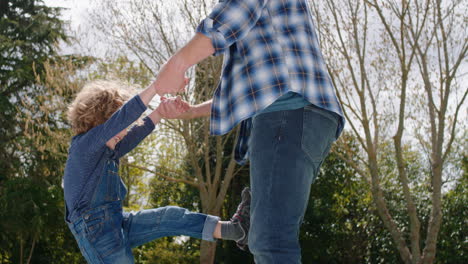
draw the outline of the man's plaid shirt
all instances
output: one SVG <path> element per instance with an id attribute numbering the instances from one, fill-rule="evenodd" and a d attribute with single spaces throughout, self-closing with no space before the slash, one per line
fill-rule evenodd
<path id="1" fill-rule="evenodd" d="M 211 119 L 211 134 L 220 135 L 228 132 L 241 121 L 251 117 L 271 104 L 279 97 L 290 91 L 300 94 L 314 105 L 334 112 L 342 117 L 341 124 L 337 132 L 338 137 L 344 125 L 344 120 L 341 107 L 337 99 L 334 89 L 321 53 L 313 22 L 306 0 L 221 0 L 214 7 L 211 13 L 198 26 L 197 31 L 210 38 L 215 49 L 214 56 L 224 54 L 223 71 L 220 83 L 213 97 Z"/>

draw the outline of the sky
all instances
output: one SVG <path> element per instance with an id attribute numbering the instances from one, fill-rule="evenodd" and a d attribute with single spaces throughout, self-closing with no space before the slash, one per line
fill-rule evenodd
<path id="1" fill-rule="evenodd" d="M 44 2 L 47 6 L 56 7 L 62 7 L 67 9 L 62 12 L 62 18 L 71 22 L 72 27 L 77 27 L 84 22 L 85 18 L 85 14 L 89 6 L 91 6 L 91 0 L 44 0 Z"/>
<path id="2" fill-rule="evenodd" d="M 44 0 L 44 2 L 47 6 L 58 7 L 63 7 L 68 9 L 62 12 L 62 17 L 63 19 L 72 21 L 73 24 L 78 25 L 83 21 L 83 15 L 91 4 L 91 0 Z"/>
<path id="3" fill-rule="evenodd" d="M 99 4 L 100 0 L 42 0 L 47 6 L 54 7 L 59 7 L 63 8 L 61 18 L 65 21 L 69 22 L 69 25 L 67 29 L 70 36 L 74 36 L 80 41 L 74 41 L 74 43 L 70 45 L 65 43 L 61 43 L 60 46 L 61 51 L 59 52 L 61 55 L 78 54 L 102 58 L 108 55 L 108 52 L 113 49 L 110 44 L 103 41 L 99 41 L 102 36 L 102 32 L 99 32 L 93 29 L 89 20 L 90 13 L 95 10 L 96 6 Z M 115 0 L 113 1 L 123 3 L 128 2 L 128 0 Z M 133 58 L 135 55 L 128 53 L 127 56 Z M 168 2 L 169 6 L 172 5 Z"/>
<path id="4" fill-rule="evenodd" d="M 43 0 L 46 5 L 52 7 L 60 7 L 64 8 L 61 13 L 61 18 L 69 23 L 67 30 L 70 35 L 76 36 L 80 39 L 79 44 L 75 42 L 75 43 L 71 45 L 64 43 L 60 43 L 60 52 L 62 55 L 73 54 L 83 54 L 99 57 L 103 57 L 105 52 L 109 47 L 104 43 L 95 43 L 94 39 L 91 34 L 87 34 L 91 30 L 89 25 L 87 16 L 95 1 L 96 0 Z"/>

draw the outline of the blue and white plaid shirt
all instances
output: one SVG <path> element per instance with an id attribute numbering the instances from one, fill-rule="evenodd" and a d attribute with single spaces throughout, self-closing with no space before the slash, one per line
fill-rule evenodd
<path id="1" fill-rule="evenodd" d="M 214 7 L 211 13 L 198 26 L 197 31 L 210 38 L 215 49 L 214 56 L 224 54 L 223 71 L 221 79 L 213 97 L 211 119 L 211 135 L 221 135 L 227 133 L 240 122 L 251 117 L 271 104 L 279 97 L 290 91 L 298 93 L 314 105 L 336 113 L 342 117 L 341 123 L 336 136 L 340 134 L 344 124 L 343 114 L 322 56 L 311 15 L 306 0 L 221 0 Z"/>

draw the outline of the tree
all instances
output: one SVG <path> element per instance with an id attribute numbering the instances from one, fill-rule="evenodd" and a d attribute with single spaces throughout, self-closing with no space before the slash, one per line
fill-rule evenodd
<path id="1" fill-rule="evenodd" d="M 60 177 L 57 172 L 50 169 L 63 162 L 63 153 L 51 153 L 38 141 L 47 142 L 45 137 L 34 138 L 30 132 L 41 136 L 43 132 L 57 129 L 57 122 L 51 121 L 48 127 L 41 126 L 32 119 L 44 121 L 53 114 L 47 113 L 36 104 L 31 104 L 30 100 L 42 94 L 43 89 L 36 79 L 45 80 L 45 62 L 57 55 L 55 45 L 58 41 L 67 39 L 63 27 L 63 21 L 59 18 L 60 9 L 46 7 L 42 1 L 24 1 L 0 1 L 0 77 L 0 202 L 2 223 L 1 228 L 0 257 L 1 261 L 12 261 L 16 263 L 30 263 L 37 247 L 52 233 L 63 228 L 65 223 L 57 224 L 56 217 L 61 218 L 63 206 L 59 189 Z M 40 103 L 39 99 L 34 103 Z"/>
<path id="2" fill-rule="evenodd" d="M 44 70 L 43 64 L 48 58 L 56 55 L 55 43 L 61 40 L 67 40 L 63 27 L 63 21 L 59 19 L 60 9 L 47 7 L 41 1 L 24 0 L 20 1 L 1 1 L 0 6 L 0 65 L 3 65 L 0 69 L 0 182 L 11 176 L 18 175 L 18 171 L 22 164 L 19 156 L 21 155 L 14 144 L 21 135 L 21 119 L 18 114 L 15 104 L 26 94 L 33 95 L 37 92 L 34 87 L 35 81 L 35 72 L 41 76 Z"/>
<path id="3" fill-rule="evenodd" d="M 35 249 L 39 247 L 44 252 L 47 248 L 47 242 L 53 249 L 57 245 L 72 249 L 67 255 L 61 255 L 47 256 L 49 263 L 62 263 L 78 256 L 78 250 L 63 220 L 64 212 L 63 192 L 60 187 L 66 158 L 68 143 L 71 137 L 71 132 L 65 121 L 66 107 L 80 86 L 78 81 L 71 79 L 77 67 L 71 63 L 57 63 L 60 59 L 56 58 L 53 64 L 44 62 L 44 76 L 36 75 L 37 79 L 35 86 L 37 93 L 34 98 L 24 95 L 16 105 L 16 111 L 20 118 L 21 132 L 13 143 L 23 164 L 17 169 L 18 175 L 11 175 L 2 185 L 0 202 L 2 223 L 0 224 L 3 237 L 1 247 L 7 258 L 15 263 L 31 263 L 33 256 L 40 259 L 45 257 L 35 254 Z M 52 236 L 58 240 L 51 241 Z"/>
<path id="4" fill-rule="evenodd" d="M 460 84 L 464 74 L 461 66 L 466 60 L 468 48 L 468 39 L 464 30 L 460 27 L 467 18 L 461 1 L 400 1 L 348 0 L 344 2 L 329 0 L 321 2 L 312 2 L 323 50 L 328 58 L 330 75 L 337 89 L 349 125 L 361 147 L 356 151 L 351 150 L 341 157 L 369 182 L 375 206 L 404 263 L 434 263 L 437 240 L 442 218 L 442 191 L 444 171 L 449 165 L 448 160 L 457 137 L 465 131 L 458 132 L 460 111 L 464 105 L 468 90 Z M 386 143 L 392 141 L 393 149 L 392 156 L 398 162 L 393 169 L 397 172 L 401 192 L 405 202 L 406 214 L 409 224 L 403 226 L 392 214 L 383 184 L 387 179 L 381 163 L 382 150 Z M 404 148 L 408 145 L 426 155 L 426 168 L 421 168 L 417 179 L 410 179 L 408 175 L 409 163 L 404 160 Z M 421 226 L 420 202 L 413 191 L 417 188 L 425 188 L 425 192 L 431 197 L 431 211 L 427 229 Z M 357 161 L 350 157 L 360 157 Z"/>

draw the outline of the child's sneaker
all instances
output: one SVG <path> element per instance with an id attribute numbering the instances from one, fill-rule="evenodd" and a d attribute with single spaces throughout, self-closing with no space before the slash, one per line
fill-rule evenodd
<path id="1" fill-rule="evenodd" d="M 237 209 L 236 213 L 232 216 L 231 221 L 233 223 L 239 223 L 244 234 L 240 239 L 236 240 L 237 246 L 241 249 L 246 251 L 248 243 L 248 237 L 250 226 L 250 209 L 251 195 L 250 190 L 247 186 L 242 192 L 241 196 L 242 200 Z"/>

